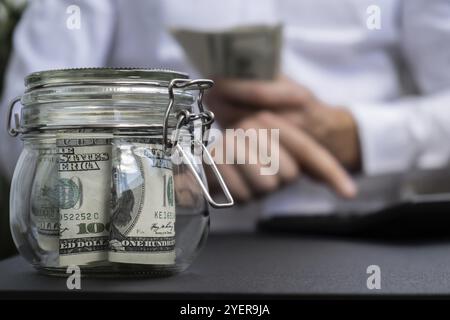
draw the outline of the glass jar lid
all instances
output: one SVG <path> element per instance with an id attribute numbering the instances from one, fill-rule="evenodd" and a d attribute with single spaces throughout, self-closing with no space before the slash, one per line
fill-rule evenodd
<path id="1" fill-rule="evenodd" d="M 120 68 L 83 68 L 79 69 L 68 69 L 52 70 L 32 73 L 25 78 L 25 92 L 21 98 L 22 109 L 20 125 L 23 130 L 66 128 L 75 127 L 162 127 L 169 100 L 168 88 L 171 81 L 175 79 L 189 79 L 187 74 L 168 70 L 154 69 Z M 191 92 L 179 89 L 173 89 L 174 105 L 168 123 L 169 128 L 176 125 L 175 114 L 182 110 L 190 110 L 195 98 Z"/>
<path id="2" fill-rule="evenodd" d="M 163 85 L 167 86 L 170 81 L 176 78 L 187 79 L 188 75 L 185 73 L 164 69 L 121 68 L 72 68 L 70 69 L 60 69 L 35 72 L 26 76 L 25 81 L 26 90 L 28 91 L 35 88 L 59 85 L 96 83 L 99 84 L 115 83 L 128 84 L 146 84 Z"/>

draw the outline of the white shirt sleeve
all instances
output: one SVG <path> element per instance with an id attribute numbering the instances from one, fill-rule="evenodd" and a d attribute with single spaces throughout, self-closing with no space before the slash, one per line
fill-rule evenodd
<path id="1" fill-rule="evenodd" d="M 349 108 L 356 120 L 359 130 L 363 161 L 363 169 L 366 174 L 371 175 L 404 171 L 413 168 L 428 169 L 442 167 L 448 165 L 450 157 L 450 22 L 450 2 L 446 0 L 429 1 L 425 0 L 408 0 L 402 2 L 401 17 L 401 24 L 399 37 L 402 57 L 406 62 L 420 95 L 391 102 L 361 105 L 350 105 Z"/>
<path id="2" fill-rule="evenodd" d="M 14 33 L 13 40 L 13 50 L 5 76 L 5 85 L 0 108 L 0 119 L 6 119 L 8 102 L 25 91 L 23 77 L 32 72 L 51 69 L 79 67 L 98 67 L 105 66 L 113 39 L 115 19 L 115 15 L 113 3 L 107 0 L 85 1 L 62 0 L 50 1 L 35 0 L 30 2 Z M 21 149 L 20 139 L 9 137 L 3 127 L 0 133 L 0 172 L 10 178 Z M 72 5 L 77 5 L 80 10 L 80 29 L 68 28 L 67 23 L 68 19 L 72 18 L 73 11 L 67 9 Z"/>

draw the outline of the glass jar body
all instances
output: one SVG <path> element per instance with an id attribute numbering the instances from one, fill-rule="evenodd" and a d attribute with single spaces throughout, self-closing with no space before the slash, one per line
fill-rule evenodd
<path id="1" fill-rule="evenodd" d="M 161 130 L 126 130 L 97 129 L 93 130 L 51 130 L 23 135 L 24 148 L 15 169 L 10 196 L 11 231 L 18 250 L 35 268 L 47 274 L 56 275 L 66 275 L 67 266 L 78 265 L 83 275 L 110 276 L 163 276 L 181 272 L 189 266 L 206 241 L 209 227 L 209 215 L 205 199 L 189 168 L 183 163 L 172 161 L 171 150 L 165 150 L 161 145 Z M 188 151 L 192 137 L 189 130 L 185 130 L 183 140 Z M 204 179 L 204 173 L 201 165 L 194 165 L 196 172 Z"/>

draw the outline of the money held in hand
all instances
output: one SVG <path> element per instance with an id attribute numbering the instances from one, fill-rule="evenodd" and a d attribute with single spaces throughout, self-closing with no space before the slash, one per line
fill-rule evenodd
<path id="1" fill-rule="evenodd" d="M 176 40 L 180 43 L 189 59 L 202 75 L 206 77 L 240 78 L 251 79 L 272 80 L 277 74 L 279 69 L 281 48 L 282 44 L 282 29 L 281 25 L 264 25 L 260 26 L 255 26 L 239 27 L 226 30 L 213 32 L 183 29 L 176 28 L 171 31 Z"/>

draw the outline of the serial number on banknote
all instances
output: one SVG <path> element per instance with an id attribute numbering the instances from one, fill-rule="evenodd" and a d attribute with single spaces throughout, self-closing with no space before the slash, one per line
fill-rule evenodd
<path id="1" fill-rule="evenodd" d="M 75 221 L 94 220 L 98 220 L 100 216 L 101 215 L 97 212 L 93 212 L 95 213 L 68 213 L 62 214 L 60 215 L 60 219 L 66 221 Z"/>

